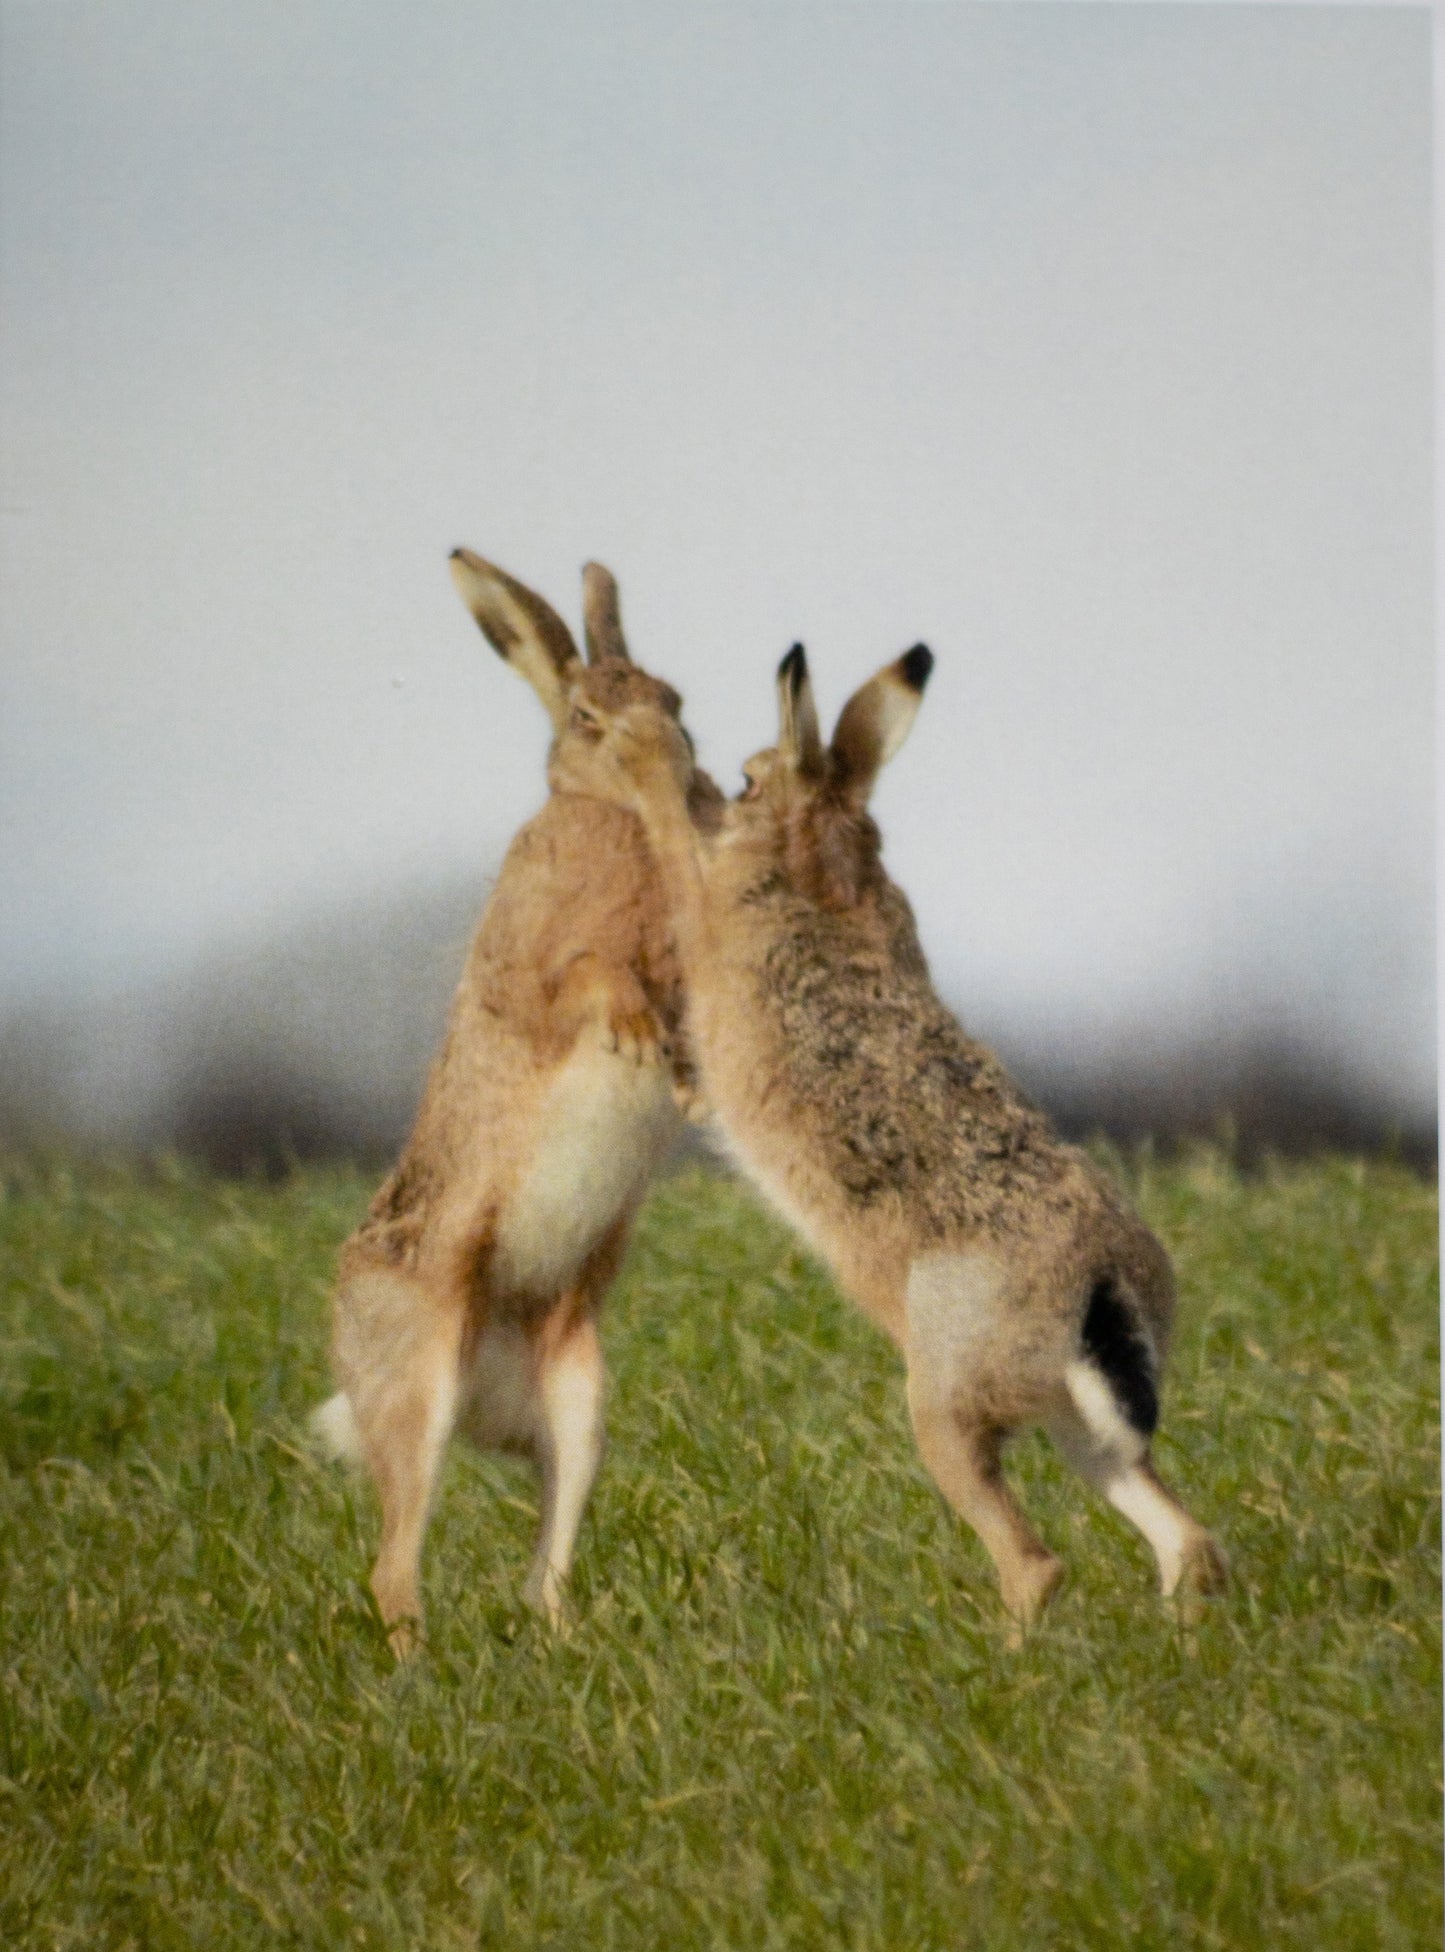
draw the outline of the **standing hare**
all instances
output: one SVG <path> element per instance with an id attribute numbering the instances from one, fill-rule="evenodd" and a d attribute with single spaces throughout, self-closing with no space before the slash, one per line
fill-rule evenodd
<path id="1" fill-rule="evenodd" d="M 602 1451 L 604 1370 L 595 1321 L 649 1178 L 679 1130 L 670 1049 L 682 1019 L 681 973 L 664 904 L 636 814 L 593 797 L 577 758 L 592 754 L 591 710 L 642 707 L 678 728 L 679 696 L 629 661 L 613 578 L 596 563 L 583 571 L 587 664 L 560 618 L 536 595 L 471 552 L 456 550 L 450 562 L 460 594 L 493 647 L 535 688 L 553 724 L 547 804 L 514 838 L 477 929 L 408 1145 L 341 1253 L 334 1307 L 333 1368 L 340 1392 L 315 1414 L 321 1436 L 368 1467 L 380 1496 L 383 1532 L 370 1585 L 397 1652 L 407 1652 L 420 1619 L 419 1558 L 434 1482 L 448 1437 L 458 1427 L 479 1444 L 530 1455 L 541 1474 L 541 1529 L 524 1597 L 556 1623 L 578 1528 Z M 691 793 L 701 817 L 722 798 L 699 772 Z"/>
<path id="2" fill-rule="evenodd" d="M 905 1358 L 910 1419 L 927 1468 L 993 1556 L 1015 1638 L 1040 1615 L 1063 1571 L 1029 1524 L 1001 1470 L 1002 1445 L 1018 1425 L 1042 1423 L 1070 1462 L 1143 1532 L 1157 1557 L 1164 1594 L 1217 1590 L 1226 1566 L 1219 1547 L 1161 1482 L 1148 1459 L 1175 1296 L 1166 1252 L 1087 1156 L 1061 1143 L 987 1050 L 967 1037 L 933 990 L 907 901 L 882 868 L 879 831 L 865 808 L 880 767 L 901 747 L 916 714 L 933 659 L 920 645 L 880 672 L 848 701 L 829 746 L 823 746 L 801 645 L 779 667 L 780 742 L 745 766 L 746 788 L 707 836 L 687 818 L 691 757 L 674 718 L 640 699 L 588 710 L 595 785 L 641 815 L 673 917 L 688 996 L 688 1029 L 704 1092 L 739 1163 L 830 1265 L 843 1287 L 894 1340 Z"/>

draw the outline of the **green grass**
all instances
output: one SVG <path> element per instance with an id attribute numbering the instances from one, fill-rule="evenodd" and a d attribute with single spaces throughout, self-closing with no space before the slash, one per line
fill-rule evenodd
<path id="1" fill-rule="evenodd" d="M 658 1188 L 607 1316 L 612 1446 L 581 1541 L 573 1631 L 555 1640 L 518 1610 L 534 1500 L 525 1471 L 458 1453 L 449 1465 L 425 1561 L 431 1640 L 423 1660 L 394 1670 L 363 1589 L 375 1527 L 369 1493 L 309 1454 L 300 1428 L 323 1390 L 328 1267 L 369 1189 L 355 1174 L 308 1172 L 277 1188 L 48 1164 L 8 1172 L 0 1228 L 0 1943 L 7 1947 L 790 1948 L 1418 1948 L 1440 1943 L 1439 1444 L 1435 1194 L 1404 1169 L 1345 1161 L 1271 1167 L 1248 1179 L 1211 1153 L 1131 1170 L 1136 1196 L 1177 1257 L 1184 1308 L 1159 1452 L 1162 1468 L 1229 1546 L 1236 1584 L 1189 1638 L 1157 1599 L 1145 1548 L 1030 1439 L 1014 1453 L 1015 1481 L 1073 1576 L 1041 1634 L 1009 1654 L 987 1559 L 932 1493 L 908 1437 L 896 1359 L 774 1223 L 731 1183 L 694 1172 Z"/>

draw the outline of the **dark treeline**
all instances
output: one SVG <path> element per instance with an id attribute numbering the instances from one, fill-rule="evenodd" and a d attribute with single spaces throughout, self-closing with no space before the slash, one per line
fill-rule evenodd
<path id="1" fill-rule="evenodd" d="M 225 1173 L 283 1173 L 291 1162 L 347 1158 L 378 1167 L 394 1154 L 406 1133 L 487 883 L 482 875 L 310 918 L 292 930 L 218 954 L 190 975 L 97 1003 L 52 1003 L 0 1020 L 0 1145 L 150 1154 L 173 1150 Z M 1428 1169 L 1438 1156 L 1433 1101 L 1401 1103 L 1350 1065 L 1323 1029 L 1311 1043 L 1282 1033 L 1264 1008 L 1221 1007 L 1215 1024 L 1184 1026 L 1171 1038 L 1164 1022 L 1142 1024 L 1137 1038 L 1110 1046 L 1055 1030 L 1029 1039 L 1015 1033 L 1007 1006 L 996 999 L 993 1020 L 964 1006 L 964 1024 L 994 1046 L 1018 1079 L 1070 1138 L 1105 1136 L 1130 1149 L 1146 1139 L 1166 1149 L 1200 1136 L 1223 1140 L 1245 1165 L 1267 1152 L 1383 1151 Z"/>
<path id="2" fill-rule="evenodd" d="M 1200 1137 L 1223 1142 L 1242 1164 L 1251 1165 L 1270 1152 L 1301 1156 L 1320 1151 L 1387 1152 L 1425 1171 L 1437 1161 L 1437 1128 L 1419 1121 L 1403 1125 L 1388 1106 L 1331 1077 L 1327 1065 L 1312 1066 L 1297 1053 L 1263 1047 L 1225 1068 L 1211 1069 L 1207 1053 L 1195 1052 L 1131 1069 L 1116 1065 L 1087 1076 L 1055 1069 L 1046 1060 L 1016 1063 L 1016 1073 L 1065 1135 L 1079 1140 L 1103 1136 L 1129 1150 L 1147 1141 L 1167 1152 Z M 297 1163 L 347 1159 L 379 1169 L 394 1155 L 410 1124 L 411 1100 L 338 1089 L 334 1082 L 291 1065 L 282 1056 L 252 1053 L 246 1063 L 218 1063 L 187 1080 L 166 1118 L 152 1121 L 124 1150 L 175 1151 L 225 1175 L 281 1176 Z M 61 1122 L 0 1101 L 0 1144 L 21 1147 L 77 1143 Z"/>

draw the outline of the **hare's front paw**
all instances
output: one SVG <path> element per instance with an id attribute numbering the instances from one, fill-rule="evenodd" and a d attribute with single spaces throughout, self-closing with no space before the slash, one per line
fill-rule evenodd
<path id="1" fill-rule="evenodd" d="M 690 1123 L 703 1126 L 710 1121 L 712 1114 L 711 1106 L 705 1096 L 693 1065 L 685 1055 L 674 1059 L 671 1087 L 674 1104 L 679 1114 Z"/>
<path id="2" fill-rule="evenodd" d="M 650 793 L 663 781 L 672 779 L 686 792 L 692 778 L 693 760 L 680 726 L 663 714 L 649 713 L 633 719 L 621 718 L 611 723 L 598 751 L 613 780 L 628 787 L 633 795 Z"/>
<path id="3" fill-rule="evenodd" d="M 690 1124 L 700 1127 L 711 1126 L 714 1117 L 712 1105 L 698 1086 L 681 1084 L 675 1079 L 673 1085 L 673 1100 L 678 1113 Z"/>
<path id="4" fill-rule="evenodd" d="M 613 1008 L 605 1021 L 604 1040 L 606 1047 L 640 1066 L 664 1063 L 669 1054 L 663 1026 L 650 1009 Z"/>

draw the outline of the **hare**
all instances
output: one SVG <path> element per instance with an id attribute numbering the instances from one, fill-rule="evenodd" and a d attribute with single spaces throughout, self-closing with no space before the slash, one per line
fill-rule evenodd
<path id="1" fill-rule="evenodd" d="M 479 1444 L 530 1455 L 541 1474 L 541 1527 L 524 1597 L 557 1624 L 578 1527 L 602 1456 L 604 1372 L 596 1321 L 648 1180 L 679 1130 L 670 1049 L 681 1028 L 682 978 L 659 885 L 635 813 L 591 796 L 583 767 L 594 737 L 581 709 L 640 706 L 677 725 L 679 695 L 629 661 L 612 575 L 596 563 L 583 570 L 587 664 L 565 625 L 542 599 L 470 551 L 456 550 L 450 568 L 463 600 L 494 647 L 536 690 L 552 722 L 548 802 L 515 836 L 481 918 L 407 1147 L 340 1254 L 331 1351 L 339 1393 L 316 1413 L 317 1429 L 333 1450 L 366 1463 L 380 1496 L 383 1532 L 370 1586 L 397 1653 L 408 1652 L 420 1627 L 419 1560 L 433 1484 L 448 1437 L 458 1428 Z M 722 795 L 696 771 L 690 797 L 703 819 Z"/>
<path id="2" fill-rule="evenodd" d="M 908 735 L 934 660 L 918 645 L 855 692 L 824 747 L 801 645 L 779 667 L 779 743 L 744 766 L 746 786 L 709 837 L 687 818 L 691 757 L 674 718 L 641 699 L 589 709 L 594 786 L 640 814 L 672 912 L 688 999 L 688 1029 L 704 1093 L 739 1164 L 827 1262 L 846 1292 L 891 1336 L 905 1358 L 908 1406 L 918 1446 L 931 1475 L 993 1556 L 1015 1643 L 1043 1610 L 1063 1570 L 1030 1525 L 1001 1471 L 1002 1445 L 1020 1424 L 1043 1424 L 1065 1456 L 1150 1542 L 1165 1594 L 1215 1591 L 1226 1573 L 1222 1550 L 1161 1482 L 1148 1457 L 1175 1298 L 1170 1263 L 1161 1245 L 1087 1156 L 1060 1141 L 986 1048 L 969 1039 L 934 992 L 907 899 L 886 874 L 867 802 L 879 771 Z"/>

